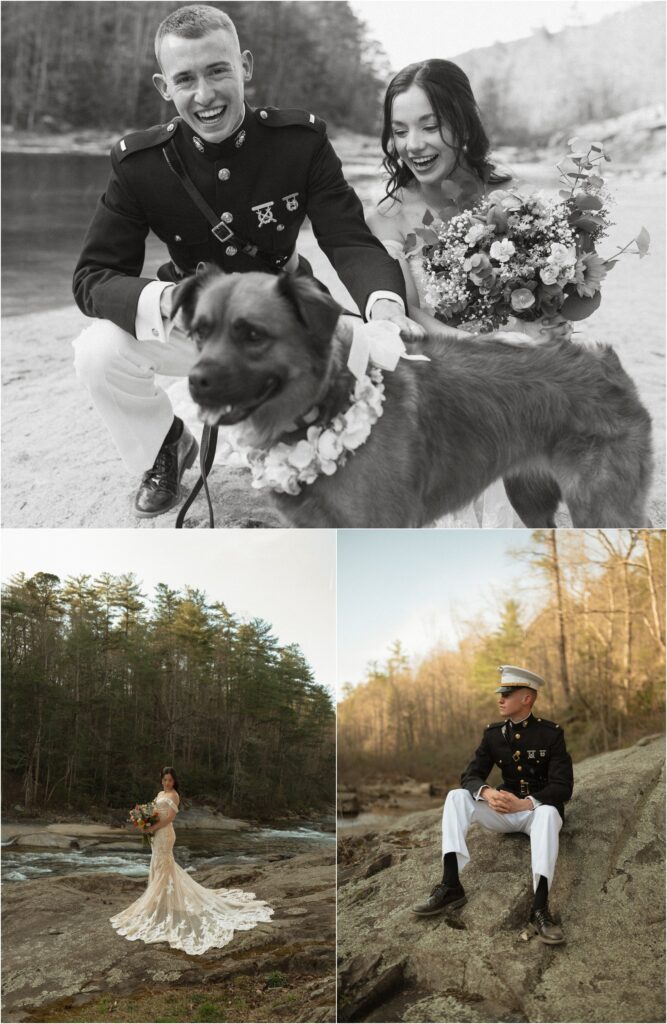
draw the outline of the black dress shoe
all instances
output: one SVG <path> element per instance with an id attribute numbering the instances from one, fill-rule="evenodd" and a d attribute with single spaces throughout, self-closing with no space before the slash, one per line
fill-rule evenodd
<path id="1" fill-rule="evenodd" d="M 165 513 L 178 504 L 180 499 L 180 481 L 184 471 L 192 466 L 198 454 L 198 444 L 184 423 L 180 437 L 172 443 L 163 443 L 152 468 L 145 473 L 135 499 L 135 513 L 142 518 L 153 517 Z"/>
<path id="2" fill-rule="evenodd" d="M 427 916 L 437 914 L 448 908 L 456 908 L 462 906 L 468 901 L 461 884 L 454 887 L 439 883 L 433 889 L 428 899 L 424 902 L 416 905 L 411 908 L 414 913 L 421 916 Z"/>
<path id="3" fill-rule="evenodd" d="M 560 944 L 566 941 L 561 928 L 552 921 L 548 908 L 541 909 L 532 911 L 530 920 L 536 933 L 542 942 L 546 944 Z"/>

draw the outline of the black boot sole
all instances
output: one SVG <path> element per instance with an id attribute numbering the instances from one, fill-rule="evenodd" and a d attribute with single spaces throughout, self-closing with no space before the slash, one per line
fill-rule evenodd
<path id="1" fill-rule="evenodd" d="M 155 511 L 145 511 L 137 509 L 135 505 L 133 512 L 137 518 L 154 518 L 164 514 L 174 509 L 180 504 L 182 497 L 180 486 L 182 477 L 186 470 L 192 467 L 199 453 L 199 446 L 197 441 L 193 437 L 193 442 L 188 452 L 183 461 L 183 464 L 179 474 L 179 487 L 170 504 L 159 510 Z"/>
<path id="2" fill-rule="evenodd" d="M 413 913 L 418 916 L 434 916 L 442 913 L 450 909 L 455 909 L 467 904 L 467 898 L 465 895 L 455 900 L 447 903 L 441 907 L 430 911 L 422 911 L 411 908 Z"/>

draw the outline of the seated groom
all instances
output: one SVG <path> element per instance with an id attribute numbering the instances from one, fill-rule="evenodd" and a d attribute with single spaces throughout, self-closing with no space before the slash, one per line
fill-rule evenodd
<path id="1" fill-rule="evenodd" d="M 235 27 L 227 15 L 212 6 L 192 5 L 178 9 L 159 24 L 154 47 L 160 70 L 152 79 L 163 98 L 174 102 L 178 115 L 167 123 L 125 136 L 111 150 L 111 175 L 88 230 L 74 276 L 74 297 L 85 315 L 99 319 L 75 340 L 75 365 L 129 470 L 143 475 L 135 501 L 136 514 L 144 518 L 164 513 L 178 503 L 180 478 L 196 456 L 197 443 L 181 420 L 174 416 L 167 394 L 155 384 L 155 373 L 186 376 L 196 358 L 195 345 L 169 320 L 172 290 L 181 278 L 193 274 L 200 262 L 213 262 L 227 272 L 313 273 L 296 251 L 297 235 L 307 215 L 319 244 L 365 316 L 397 323 L 405 340 L 419 340 L 424 331 L 405 316 L 403 273 L 366 226 L 360 202 L 342 174 L 341 165 L 327 137 L 325 123 L 304 110 L 252 109 L 244 102 L 244 86 L 252 78 L 253 60 L 250 51 L 241 52 Z M 170 262 L 160 268 L 157 281 L 142 277 L 147 231 L 152 230 L 168 247 Z"/>
<path id="2" fill-rule="evenodd" d="M 433 889 L 428 899 L 412 908 L 415 915 L 426 916 L 463 905 L 468 901 L 458 876 L 470 859 L 466 838 L 471 824 L 477 822 L 490 832 L 522 832 L 530 837 L 533 898 L 531 922 L 538 937 L 546 944 L 560 944 L 565 940 L 562 931 L 552 920 L 548 906 L 548 894 L 552 884 L 558 855 L 559 834 L 564 818 L 564 805 L 572 796 L 573 782 L 572 760 L 567 752 L 562 727 L 532 714 L 532 709 L 544 680 L 533 672 L 515 666 L 503 665 L 497 694 L 500 713 L 504 720 L 487 726 L 477 751 L 461 777 L 461 788 L 452 790 L 447 794 L 442 821 L 443 878 Z M 486 780 L 494 765 L 502 771 L 502 783 L 498 789 L 488 785 Z"/>

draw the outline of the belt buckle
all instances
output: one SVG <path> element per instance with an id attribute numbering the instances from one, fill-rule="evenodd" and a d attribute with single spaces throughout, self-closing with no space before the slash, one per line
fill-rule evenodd
<path id="1" fill-rule="evenodd" d="M 227 224 L 221 221 L 211 229 L 213 235 L 219 242 L 224 243 L 233 237 L 233 231 L 231 231 Z M 226 233 L 223 237 L 218 233 L 222 228 Z"/>

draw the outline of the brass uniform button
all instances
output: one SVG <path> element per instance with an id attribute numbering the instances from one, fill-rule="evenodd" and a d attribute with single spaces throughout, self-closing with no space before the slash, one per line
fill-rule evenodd
<path id="1" fill-rule="evenodd" d="M 231 245 L 227 247 L 225 251 L 226 255 L 231 257 L 236 255 L 237 253 L 237 248 Z"/>
<path id="2" fill-rule="evenodd" d="M 170 123 L 167 127 L 167 131 L 171 132 L 174 130 L 175 126 L 173 123 Z"/>
<path id="3" fill-rule="evenodd" d="M 519 765 L 517 765 L 517 771 L 520 772 L 522 771 L 522 767 Z"/>
<path id="4" fill-rule="evenodd" d="M 222 181 L 228 181 L 231 175 L 229 169 L 223 168 L 218 171 L 218 179 Z"/>
<path id="5" fill-rule="evenodd" d="M 265 119 L 267 119 L 268 115 L 266 111 L 265 110 L 261 110 L 259 113 L 260 118 Z"/>
<path id="6" fill-rule="evenodd" d="M 233 214 L 230 212 L 223 212 L 221 216 L 222 222 L 228 224 L 232 223 L 233 219 Z"/>
<path id="7" fill-rule="evenodd" d="M 177 234 L 174 237 L 174 241 L 179 242 L 183 241 L 182 240 L 181 236 Z"/>
<path id="8" fill-rule="evenodd" d="M 519 740 L 521 737 L 522 736 L 518 733 L 515 734 L 515 739 Z"/>

